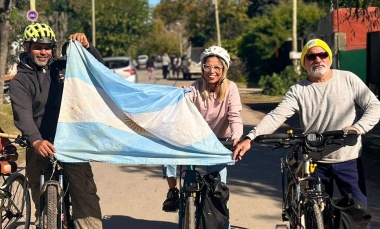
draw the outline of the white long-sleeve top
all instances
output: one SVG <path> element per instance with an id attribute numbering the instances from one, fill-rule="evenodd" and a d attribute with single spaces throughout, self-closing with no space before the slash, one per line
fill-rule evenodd
<path id="1" fill-rule="evenodd" d="M 304 133 L 322 133 L 328 131 L 342 129 L 347 126 L 353 126 L 360 130 L 363 135 L 373 128 L 378 122 L 380 118 L 380 102 L 360 78 L 351 72 L 339 70 L 333 70 L 332 78 L 325 82 L 311 82 L 305 79 L 289 88 L 280 104 L 263 118 L 259 124 L 246 136 L 253 140 L 256 136 L 264 134 L 271 134 L 276 130 L 290 117 L 297 112 L 300 116 L 300 123 L 303 129 Z M 309 155 L 320 162 L 329 163 L 343 162 L 360 157 L 362 145 L 360 136 L 355 146 L 346 146 L 330 145 L 321 153 L 314 153 Z M 356 117 L 355 103 L 364 111 L 362 117 Z"/>

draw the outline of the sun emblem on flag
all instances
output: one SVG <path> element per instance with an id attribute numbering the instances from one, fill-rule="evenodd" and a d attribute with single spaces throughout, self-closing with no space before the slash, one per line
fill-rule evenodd
<path id="1" fill-rule="evenodd" d="M 125 119 L 125 124 L 132 130 L 138 133 L 145 134 L 150 133 L 142 127 L 140 126 L 136 123 L 130 118 L 127 116 L 125 116 L 124 121 Z"/>

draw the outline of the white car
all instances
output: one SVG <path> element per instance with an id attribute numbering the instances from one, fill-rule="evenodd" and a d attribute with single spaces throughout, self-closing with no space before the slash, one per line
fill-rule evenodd
<path id="1" fill-rule="evenodd" d="M 142 69 L 148 67 L 146 66 L 147 64 L 147 60 L 148 62 L 149 56 L 147 55 L 140 55 L 137 57 L 138 69 Z"/>
<path id="2" fill-rule="evenodd" d="M 189 66 L 189 70 L 190 78 L 188 79 L 191 79 L 191 77 L 196 76 L 201 76 L 202 72 L 201 62 L 198 62 L 198 63 L 194 61 L 191 61 Z"/>
<path id="3" fill-rule="evenodd" d="M 132 60 L 130 57 L 120 56 L 118 57 L 107 57 L 103 58 L 105 66 L 112 70 L 118 75 L 123 78 L 131 82 L 136 83 L 138 82 L 137 70 L 133 64 Z"/>

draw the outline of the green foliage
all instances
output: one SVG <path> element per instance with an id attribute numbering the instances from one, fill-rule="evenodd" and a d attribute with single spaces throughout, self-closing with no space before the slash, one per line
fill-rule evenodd
<path id="1" fill-rule="evenodd" d="M 262 93 L 266 95 L 284 95 L 287 91 L 289 87 L 295 84 L 301 80 L 301 79 L 306 78 L 306 74 L 303 72 L 299 73 L 295 71 L 294 66 L 287 66 L 280 74 L 274 73 L 270 76 L 270 75 L 261 76 L 261 77 L 258 83 L 261 88 L 263 88 L 263 89 Z"/>
<path id="2" fill-rule="evenodd" d="M 249 73 L 249 81 L 257 82 L 260 75 L 270 75 L 275 72 L 283 70 L 273 67 L 278 65 L 278 58 L 275 58 L 277 52 L 281 46 L 283 44 L 291 37 L 292 25 L 292 5 L 285 1 L 281 1 L 278 7 L 274 7 L 262 16 L 252 18 L 249 25 L 249 31 L 242 36 L 238 51 L 238 55 L 244 62 Z M 297 8 L 297 32 L 299 36 L 303 36 L 307 34 L 307 27 L 324 16 L 325 14 L 315 3 L 305 4 L 299 1 Z"/>
<path id="3" fill-rule="evenodd" d="M 250 18 L 257 16 L 261 16 L 265 14 L 265 12 L 269 11 L 270 10 L 274 7 L 275 7 L 279 4 L 279 0 L 250 0 L 251 4 L 249 5 L 247 13 Z"/>
<path id="4" fill-rule="evenodd" d="M 98 33 L 96 34 L 97 44 L 96 46 L 104 56 L 109 56 L 128 55 L 133 56 L 135 53 L 137 48 L 136 44 L 144 41 L 144 37 L 151 29 L 151 24 L 147 21 L 149 13 L 149 7 L 147 1 L 133 0 L 126 1 L 122 0 L 114 0 L 112 1 L 105 1 L 99 2 L 97 6 L 96 25 Z M 108 12 L 114 12 L 111 14 Z"/>
<path id="5" fill-rule="evenodd" d="M 215 45 L 217 40 L 217 34 L 215 18 L 215 5 L 213 5 L 213 1 L 195 0 L 179 0 L 175 1 L 165 0 L 156 6 L 153 14 L 155 19 L 159 19 L 163 21 L 165 26 L 169 27 L 177 22 L 181 22 L 186 32 L 184 34 L 188 39 L 192 46 L 202 47 L 210 45 Z M 246 31 L 247 27 L 245 26 L 249 20 L 246 13 L 249 2 L 248 0 L 242 0 L 237 3 L 236 1 L 218 1 L 218 9 L 220 32 L 222 41 L 229 40 L 233 40 L 241 36 Z"/>
<path id="6" fill-rule="evenodd" d="M 233 81 L 245 84 L 247 83 L 247 74 L 244 68 L 244 66 L 240 59 L 236 58 L 233 58 L 228 71 L 228 78 Z"/>

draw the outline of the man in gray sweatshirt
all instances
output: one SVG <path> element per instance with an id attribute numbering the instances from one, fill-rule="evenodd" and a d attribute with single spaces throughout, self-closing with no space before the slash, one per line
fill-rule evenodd
<path id="1" fill-rule="evenodd" d="M 300 116 L 300 122 L 304 133 L 323 133 L 327 131 L 343 129 L 343 128 L 355 130 L 359 136 L 356 145 L 340 147 L 330 145 L 322 152 L 317 155 L 310 155 L 318 165 L 313 175 L 321 177 L 326 192 L 332 197 L 334 179 L 341 194 L 350 193 L 365 205 L 367 205 L 367 201 L 363 167 L 360 159 L 362 146 L 360 135 L 366 133 L 376 125 L 380 118 L 380 102 L 360 78 L 351 72 L 331 69 L 332 61 L 332 52 L 328 45 L 320 39 L 312 39 L 304 46 L 301 56 L 301 64 L 308 73 L 308 77 L 295 85 L 291 86 L 278 106 L 264 117 L 258 125 L 236 146 L 233 156 L 235 160 L 241 160 L 244 154 L 250 149 L 252 140 L 259 135 L 272 133 L 277 129 L 290 117 L 297 112 Z M 361 117 L 357 117 L 356 113 L 355 104 L 365 111 Z"/>

